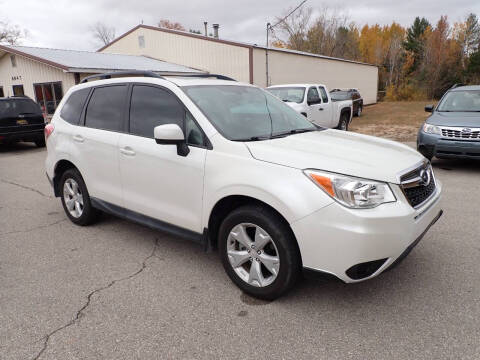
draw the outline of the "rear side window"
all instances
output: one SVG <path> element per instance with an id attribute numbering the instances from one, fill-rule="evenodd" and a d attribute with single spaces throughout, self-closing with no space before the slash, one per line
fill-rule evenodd
<path id="1" fill-rule="evenodd" d="M 156 87 L 140 85 L 133 86 L 130 111 L 130 133 L 136 135 L 146 137 L 153 138 L 153 131 L 154 127 L 165 124 L 177 124 L 184 130 L 184 124 L 185 110 L 183 106 L 174 95 L 165 90 Z"/>
<path id="2" fill-rule="evenodd" d="M 87 107 L 85 119 L 85 126 L 93 128 L 115 131 L 119 131 L 123 130 L 123 111 L 126 98 L 127 86 L 123 85 L 115 85 L 96 88 L 91 97 Z"/>
<path id="3" fill-rule="evenodd" d="M 73 125 L 78 125 L 83 108 L 88 95 L 91 88 L 85 88 L 72 93 L 63 106 L 60 114 L 61 118 Z"/>

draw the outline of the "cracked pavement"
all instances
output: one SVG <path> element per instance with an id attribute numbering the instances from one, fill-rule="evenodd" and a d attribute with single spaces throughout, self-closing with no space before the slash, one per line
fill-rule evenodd
<path id="1" fill-rule="evenodd" d="M 444 161 L 434 161 L 435 172 L 444 185 L 444 217 L 433 227 L 410 255 L 395 269 L 371 281 L 350 285 L 324 280 L 305 280 L 288 295 L 274 302 L 262 302 L 244 295 L 228 279 L 215 253 L 205 253 L 200 246 L 114 217 L 103 216 L 95 226 L 79 227 L 69 222 L 58 199 L 54 198 L 44 170 L 45 150 L 24 143 L 7 148 L 0 149 L 0 359 L 193 359 L 232 358 L 399 359 L 411 358 L 434 359 L 477 359 L 480 352 L 480 286 L 478 205 L 480 201 L 480 163 Z"/>

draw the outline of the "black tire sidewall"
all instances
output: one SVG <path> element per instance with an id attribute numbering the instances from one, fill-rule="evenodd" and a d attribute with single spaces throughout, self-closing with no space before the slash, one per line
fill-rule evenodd
<path id="1" fill-rule="evenodd" d="M 289 290 L 295 283 L 299 273 L 301 261 L 296 243 L 292 236 L 291 230 L 270 210 L 262 207 L 252 206 L 246 206 L 235 210 L 225 218 L 219 229 L 218 247 L 223 266 L 231 280 L 241 289 L 248 294 L 255 297 L 267 300 L 273 300 Z M 250 285 L 241 279 L 235 272 L 228 259 L 227 252 L 227 242 L 229 233 L 234 227 L 241 223 L 251 223 L 259 226 L 269 234 L 275 243 L 280 259 L 280 267 L 278 276 L 273 283 L 265 287 L 255 287 Z"/>
<path id="2" fill-rule="evenodd" d="M 91 223 L 95 217 L 96 213 L 95 209 L 92 207 L 88 191 L 84 181 L 78 170 L 74 169 L 66 170 L 60 179 L 59 188 L 62 205 L 68 218 L 75 224 L 83 226 L 87 225 Z M 82 215 L 80 217 L 76 218 L 71 215 L 66 206 L 63 191 L 64 184 L 67 179 L 72 179 L 76 181 L 81 190 L 84 204 Z"/>
<path id="3" fill-rule="evenodd" d="M 348 127 L 349 123 L 348 119 L 348 115 L 349 114 L 345 113 L 341 115 L 340 122 L 338 126 L 338 128 L 339 130 L 348 131 Z M 345 123 L 345 129 L 342 128 L 342 124 Z"/>

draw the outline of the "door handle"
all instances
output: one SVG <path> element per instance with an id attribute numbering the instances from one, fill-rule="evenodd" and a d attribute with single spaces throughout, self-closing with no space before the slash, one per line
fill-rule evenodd
<path id="1" fill-rule="evenodd" d="M 134 156 L 136 154 L 134 150 L 129 147 L 125 147 L 125 148 L 120 149 L 120 152 L 125 155 L 128 156 Z"/>
<path id="2" fill-rule="evenodd" d="M 73 140 L 77 142 L 82 143 L 84 142 L 84 138 L 80 135 L 74 135 L 73 138 Z"/>
<path id="3" fill-rule="evenodd" d="M 323 111 L 324 109 L 323 108 L 319 108 L 319 111 Z"/>

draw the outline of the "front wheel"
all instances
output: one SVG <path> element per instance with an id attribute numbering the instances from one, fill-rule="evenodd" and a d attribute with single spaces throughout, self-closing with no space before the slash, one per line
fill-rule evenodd
<path id="1" fill-rule="evenodd" d="M 340 118 L 339 123 L 337 127 L 337 129 L 345 131 L 348 131 L 349 121 L 349 117 L 348 113 L 343 113 Z"/>
<path id="2" fill-rule="evenodd" d="M 299 251 L 291 229 L 274 211 L 262 206 L 244 206 L 235 210 L 226 217 L 219 230 L 219 250 L 223 266 L 231 280 L 246 293 L 257 298 L 268 300 L 273 300 L 285 293 L 294 285 L 300 273 L 301 263 Z"/>

